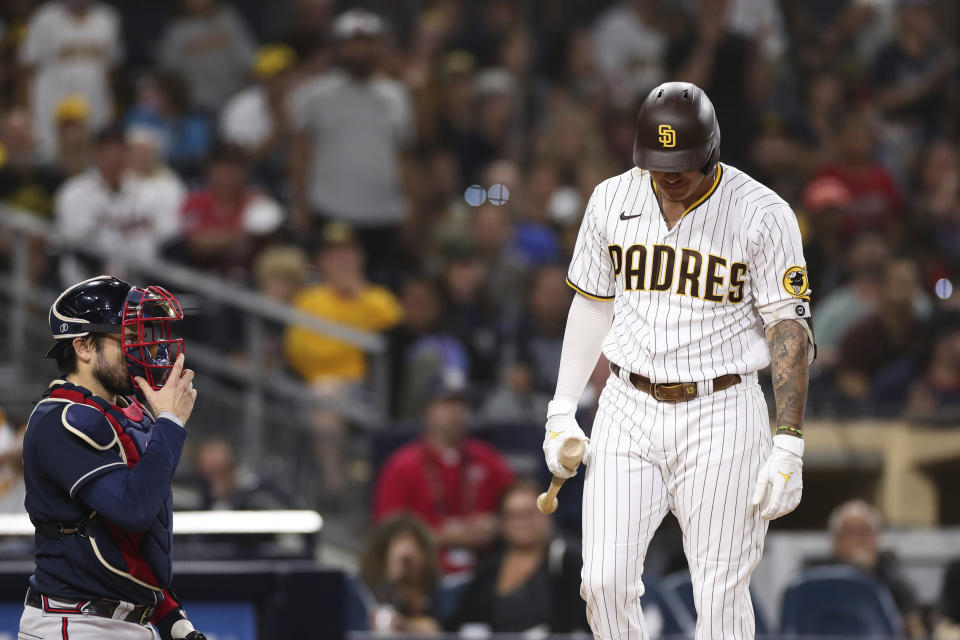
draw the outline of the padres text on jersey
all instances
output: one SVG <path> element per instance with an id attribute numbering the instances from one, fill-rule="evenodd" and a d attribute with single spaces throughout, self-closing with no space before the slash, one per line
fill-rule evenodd
<path id="1" fill-rule="evenodd" d="M 778 302 L 793 301 L 791 314 L 797 318 L 810 318 L 809 287 L 802 251 L 802 242 L 793 210 L 777 194 L 735 167 L 720 164 L 710 190 L 669 230 L 661 214 L 654 184 L 648 172 L 635 168 L 599 184 L 590 198 L 568 273 L 568 284 L 586 296 L 615 300 L 615 317 L 603 351 L 612 362 L 657 382 L 708 380 L 729 373 L 748 374 L 769 365 L 769 351 L 758 309 Z"/>

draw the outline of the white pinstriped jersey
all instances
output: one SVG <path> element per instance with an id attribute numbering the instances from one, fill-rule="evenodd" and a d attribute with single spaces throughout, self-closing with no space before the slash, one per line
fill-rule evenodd
<path id="1" fill-rule="evenodd" d="M 568 282 L 576 291 L 594 298 L 615 300 L 614 320 L 603 347 L 608 360 L 657 382 L 699 382 L 730 373 L 748 374 L 769 365 L 770 356 L 759 310 L 777 311 L 777 318 L 810 318 L 809 289 L 801 238 L 795 215 L 787 203 L 770 189 L 734 167 L 720 163 L 713 187 L 668 231 L 649 172 L 635 168 L 598 184 L 588 203 L 568 273 Z"/>

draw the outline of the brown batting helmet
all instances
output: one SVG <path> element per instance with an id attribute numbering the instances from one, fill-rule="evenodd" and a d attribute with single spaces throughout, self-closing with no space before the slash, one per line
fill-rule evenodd
<path id="1" fill-rule="evenodd" d="M 700 170 L 705 174 L 712 173 L 719 159 L 720 131 L 713 105 L 703 90 L 691 83 L 666 82 L 653 89 L 644 101 L 639 110 L 633 154 L 634 163 L 638 168 L 656 171 L 677 172 Z"/>

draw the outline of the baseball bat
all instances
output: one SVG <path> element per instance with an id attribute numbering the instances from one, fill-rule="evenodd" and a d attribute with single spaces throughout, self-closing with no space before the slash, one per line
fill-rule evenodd
<path id="1" fill-rule="evenodd" d="M 558 456 L 560 464 L 568 470 L 573 471 L 577 469 L 585 453 L 585 446 L 583 440 L 576 438 L 568 438 L 561 446 Z M 557 494 L 566 479 L 554 476 L 547 490 L 537 497 L 537 507 L 543 514 L 552 514 L 558 507 Z"/>

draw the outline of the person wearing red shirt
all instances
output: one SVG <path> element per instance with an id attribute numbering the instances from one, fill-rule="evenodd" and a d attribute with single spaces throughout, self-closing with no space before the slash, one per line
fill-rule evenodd
<path id="1" fill-rule="evenodd" d="M 283 221 L 283 211 L 275 201 L 250 185 L 248 158 L 241 149 L 232 145 L 224 144 L 215 149 L 209 160 L 207 170 L 207 186 L 191 193 L 183 204 L 182 217 L 187 257 L 192 265 L 202 269 L 216 270 L 227 276 L 245 276 L 257 250 L 271 234 L 277 231 Z"/>
<path id="2" fill-rule="evenodd" d="M 377 523 L 394 513 L 406 511 L 420 516 L 432 529 L 439 547 L 444 570 L 449 573 L 472 569 L 478 552 L 490 546 L 498 533 L 496 513 L 502 494 L 513 480 L 513 474 L 501 454 L 490 445 L 466 436 L 471 411 L 465 397 L 461 393 L 447 389 L 436 392 L 425 408 L 425 425 L 422 437 L 393 453 L 386 462 L 376 483 L 373 517 Z"/>
<path id="3" fill-rule="evenodd" d="M 901 215 L 901 197 L 891 173 L 874 159 L 876 148 L 875 135 L 866 116 L 858 111 L 847 116 L 839 136 L 836 160 L 823 168 L 814 179 L 832 177 L 848 189 L 850 200 L 844 208 L 844 214 L 838 230 L 843 240 L 849 240 L 861 232 L 867 230 L 892 233 Z"/>

